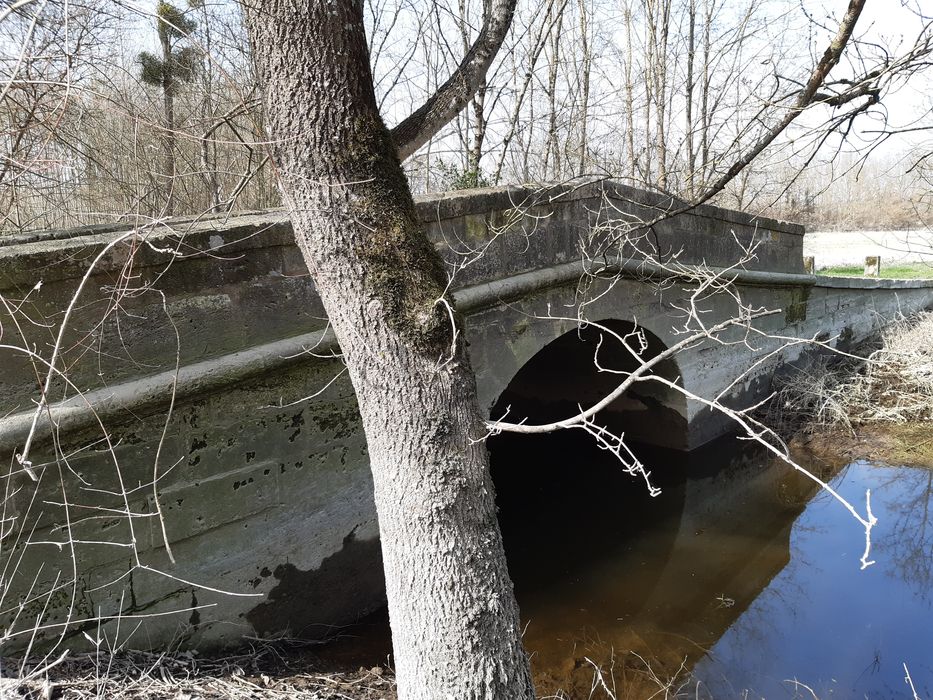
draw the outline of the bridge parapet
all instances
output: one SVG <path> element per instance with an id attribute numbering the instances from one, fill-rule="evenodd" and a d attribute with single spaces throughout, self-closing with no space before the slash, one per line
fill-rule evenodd
<path id="1" fill-rule="evenodd" d="M 647 258 L 667 262 L 674 258 L 682 264 L 728 267 L 745 257 L 744 250 L 754 248 L 755 254 L 743 262 L 743 269 L 793 273 L 802 273 L 802 226 L 707 205 L 691 207 L 679 200 L 606 180 L 579 185 L 567 184 L 543 188 L 511 187 L 464 191 L 420 198 L 417 207 L 443 255 L 453 265 L 478 258 L 459 274 L 460 287 L 607 253 L 641 261 Z M 606 245 L 609 237 L 617 237 L 616 245 Z M 489 254 L 479 257 L 474 252 L 483 251 Z"/>
<path id="2" fill-rule="evenodd" d="M 86 390 L 173 368 L 247 349 L 257 345 L 324 329 L 327 319 L 293 238 L 290 222 L 282 211 L 170 220 L 141 227 L 141 234 L 115 246 L 96 264 L 73 314 L 61 357 L 75 383 Z M 726 267 L 735 263 L 745 247 L 757 242 L 756 256 L 745 262 L 745 269 L 802 273 L 802 227 L 704 205 L 665 220 L 663 215 L 683 206 L 676 200 L 609 182 L 543 188 L 509 187 L 457 192 L 418 198 L 417 208 L 438 248 L 456 272 L 453 288 L 457 289 L 578 261 L 597 252 L 643 259 L 645 253 L 666 261 L 676 254 L 680 263 Z M 11 300 L 28 298 L 25 307 L 36 322 L 56 325 L 93 259 L 106 246 L 130 231 L 130 225 L 104 225 L 71 230 L 22 234 L 0 239 L 0 294 Z M 0 380 L 0 391 L 25 409 L 35 390 L 35 372 L 26 358 L 10 359 Z M 608 250 L 604 244 L 609 230 L 639 242 L 640 254 L 628 243 Z M 52 341 L 53 333 L 24 329 L 41 348 Z M 175 328 L 184 340 L 177 349 Z M 43 288 L 29 292 L 40 280 Z"/>

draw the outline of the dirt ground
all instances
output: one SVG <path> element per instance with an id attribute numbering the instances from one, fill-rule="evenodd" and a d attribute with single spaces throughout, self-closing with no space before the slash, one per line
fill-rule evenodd
<path id="1" fill-rule="evenodd" d="M 859 459 L 893 465 L 914 466 L 933 468 L 933 433 L 929 422 L 907 422 L 903 423 L 876 423 L 856 426 L 851 430 L 841 426 L 815 427 L 809 430 L 797 432 L 790 443 L 793 450 L 801 450 L 829 465 L 845 463 Z"/>
<path id="2" fill-rule="evenodd" d="M 141 652 L 74 656 L 23 668 L 11 660 L 4 660 L 4 676 L 14 675 L 18 678 L 0 678 L 0 699 L 57 700 L 84 700 L 92 698 L 115 700 L 396 700 L 394 677 L 390 669 L 380 666 L 370 668 L 338 669 L 331 664 L 325 665 L 312 647 L 292 648 L 287 644 L 257 643 L 257 647 L 232 656 L 213 658 L 186 652 L 172 655 Z"/>

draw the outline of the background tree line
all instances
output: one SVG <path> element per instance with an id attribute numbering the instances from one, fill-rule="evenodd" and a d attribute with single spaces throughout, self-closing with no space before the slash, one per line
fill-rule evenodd
<path id="1" fill-rule="evenodd" d="M 468 107 L 405 163 L 414 191 L 425 192 L 519 182 L 559 181 L 578 176 L 609 176 L 690 199 L 707 189 L 757 138 L 751 124 L 765 128 L 768 108 L 798 86 L 824 34 L 824 14 L 788 0 L 549 0 L 517 7 L 512 33 Z M 241 10 L 237 2 L 154 3 L 147 17 L 119 4 L 12 3 L 0 25 L 0 232 L 56 228 L 106 221 L 270 208 L 279 205 Z M 888 114 L 871 105 L 879 133 L 849 155 L 838 153 L 851 122 L 830 125 L 811 123 L 795 128 L 735 178 L 715 200 L 725 206 L 761 211 L 818 228 L 911 228 L 928 221 L 929 164 L 922 146 L 897 148 L 865 163 L 864 156 L 883 136 Z M 482 3 L 477 0 L 368 0 L 365 13 L 378 103 L 390 122 L 432 94 L 474 40 L 482 20 Z M 917 26 L 883 44 L 873 37 L 853 53 L 868 64 L 911 43 L 924 26 L 919 14 Z M 931 107 L 927 98 L 917 98 L 921 116 Z"/>

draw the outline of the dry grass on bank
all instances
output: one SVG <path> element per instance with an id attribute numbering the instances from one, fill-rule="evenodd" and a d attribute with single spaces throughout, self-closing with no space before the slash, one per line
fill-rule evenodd
<path id="1" fill-rule="evenodd" d="M 225 658 L 205 659 L 189 653 L 164 654 L 141 652 L 121 652 L 117 654 L 87 654 L 70 656 L 49 669 L 36 672 L 27 665 L 23 670 L 10 660 L 0 667 L 4 675 L 15 675 L 19 678 L 0 678 L 0 700 L 269 700 L 397 700 L 394 676 L 390 670 L 379 667 L 351 672 L 301 671 L 309 663 L 294 654 L 265 644 L 258 652 Z M 605 665 L 598 665 L 587 657 L 581 657 L 579 668 L 559 679 L 535 674 L 535 684 L 543 700 L 633 700 L 645 698 L 673 699 L 695 697 L 696 686 L 686 669 L 686 658 L 671 664 L 671 673 L 660 670 L 666 666 L 657 659 L 647 659 L 633 651 L 617 657 L 614 653 Z"/>
<path id="2" fill-rule="evenodd" d="M 51 668 L 35 670 L 5 660 L 2 670 L 5 678 L 0 678 L 0 699 L 5 700 L 225 700 L 396 700 L 394 677 L 383 668 L 361 669 L 354 672 L 313 671 L 315 664 L 304 656 L 270 644 L 264 644 L 251 652 L 224 658 L 203 658 L 191 653 L 166 654 L 141 652 L 87 654 L 68 656 Z"/>
<path id="3" fill-rule="evenodd" d="M 123 651 L 116 653 L 70 655 L 50 666 L 47 662 L 34 667 L 11 658 L 0 661 L 0 700 L 397 700 L 394 675 L 389 669 L 378 667 L 338 672 L 333 661 L 322 662 L 313 655 L 314 648 L 295 651 L 281 644 L 263 642 L 253 651 L 223 658 L 204 658 L 190 652 L 162 653 Z M 567 668 L 556 676 L 550 672 L 534 674 L 540 700 L 623 700 L 697 698 L 699 691 L 688 670 L 687 659 L 673 654 L 666 660 L 629 651 L 618 655 L 609 647 L 608 657 L 598 664 L 583 654 L 570 673 Z"/>
<path id="4" fill-rule="evenodd" d="M 860 354 L 867 358 L 829 356 L 805 369 L 799 370 L 786 380 L 771 407 L 772 418 L 779 418 L 783 423 L 793 422 L 810 430 L 832 427 L 843 427 L 854 433 L 856 426 L 879 424 L 906 424 L 933 420 L 933 313 L 926 312 L 912 318 L 898 320 L 887 328 L 874 348 L 865 348 Z"/>

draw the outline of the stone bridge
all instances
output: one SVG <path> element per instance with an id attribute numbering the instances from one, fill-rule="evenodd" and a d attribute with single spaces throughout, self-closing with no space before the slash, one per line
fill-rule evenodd
<path id="1" fill-rule="evenodd" d="M 352 391 L 323 311 L 283 213 L 258 213 L 151 224 L 130 235 L 126 224 L 0 238 L 0 451 L 5 467 L 0 605 L 7 619 L 9 649 L 27 643 L 39 620 L 39 639 L 82 638 L 81 632 L 129 635 L 134 646 L 235 644 L 245 636 L 321 636 L 382 604 L 384 592 L 367 454 Z M 595 371 L 593 360 L 597 336 L 574 321 L 582 300 L 588 317 L 622 332 L 643 331 L 648 355 L 681 341 L 693 265 L 723 276 L 731 293 L 701 294 L 697 306 L 708 325 L 728 319 L 743 305 L 777 310 L 752 324 L 766 336 L 734 329 L 719 342 L 698 341 L 659 365 L 656 372 L 694 394 L 743 407 L 769 394 L 773 374 L 813 347 L 775 337 L 817 337 L 844 348 L 865 338 L 893 316 L 933 304 L 933 282 L 826 278 L 803 274 L 802 227 L 707 206 L 668 216 L 680 203 L 610 182 L 548 189 L 507 188 L 431 196 L 418 201 L 419 212 L 443 256 L 457 268 L 454 297 L 463 314 L 482 405 L 498 418 L 510 406 L 510 420 L 551 418 L 600 398 L 619 376 Z M 702 445 L 731 429 L 726 419 L 669 387 L 644 384 L 609 407 L 602 417 L 634 439 L 687 451 Z M 51 407 L 38 422 L 31 454 L 38 485 L 19 468 L 14 457 L 26 440 L 54 346 L 61 347 L 55 366 L 65 374 L 50 384 Z M 621 371 L 632 370 L 618 351 L 602 358 Z M 623 228 L 630 238 L 618 249 L 603 245 Z"/>

